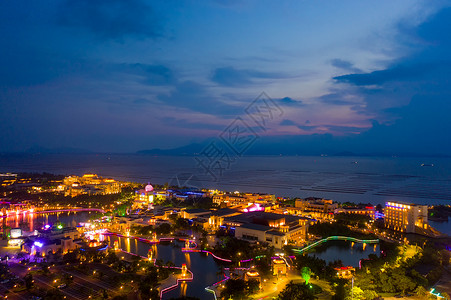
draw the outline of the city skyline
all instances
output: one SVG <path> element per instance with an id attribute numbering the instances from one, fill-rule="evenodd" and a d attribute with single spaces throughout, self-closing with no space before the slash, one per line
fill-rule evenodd
<path id="1" fill-rule="evenodd" d="M 447 114 L 450 109 L 449 69 L 451 41 L 447 32 L 451 25 L 451 11 L 445 2 L 365 2 L 293 2 L 215 1 L 203 4 L 192 2 L 156 2 L 116 0 L 112 2 L 68 1 L 13 2 L 5 1 L 0 4 L 0 32 L 2 36 L 0 51 L 0 119 L 0 152 L 22 152 L 30 149 L 79 148 L 97 152 L 130 152 L 156 148 L 169 149 L 206 141 L 219 135 L 263 91 L 283 109 L 283 116 L 270 124 L 261 135 L 261 144 L 277 147 L 310 148 L 314 152 L 398 153 L 451 154 L 451 142 L 444 136 L 451 127 Z"/>

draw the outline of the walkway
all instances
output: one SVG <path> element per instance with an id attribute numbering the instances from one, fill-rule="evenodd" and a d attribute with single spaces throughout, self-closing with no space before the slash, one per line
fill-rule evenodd
<path id="1" fill-rule="evenodd" d="M 325 238 L 311 244 L 303 248 L 299 249 L 293 249 L 294 253 L 300 254 L 324 243 L 330 241 L 338 240 L 342 240 L 354 242 L 359 243 L 370 244 L 379 243 L 379 239 L 371 240 L 361 240 L 356 238 L 343 236 L 331 236 L 326 238 Z"/>

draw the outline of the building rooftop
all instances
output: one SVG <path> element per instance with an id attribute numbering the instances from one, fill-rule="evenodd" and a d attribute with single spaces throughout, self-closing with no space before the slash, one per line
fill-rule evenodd
<path id="1" fill-rule="evenodd" d="M 270 230 L 266 232 L 266 234 L 278 236 L 285 236 L 285 233 L 283 233 L 277 230 Z"/>
<path id="2" fill-rule="evenodd" d="M 200 209 L 188 209 L 184 210 L 185 212 L 190 214 L 205 213 L 210 213 L 210 210 Z"/>
<path id="3" fill-rule="evenodd" d="M 248 223 L 242 225 L 239 227 L 253 230 L 262 231 L 266 232 L 267 231 L 272 229 L 270 228 L 272 227 L 263 225 Z"/>
<path id="4" fill-rule="evenodd" d="M 215 211 L 211 211 L 211 215 L 213 216 L 217 216 L 219 217 L 229 215 L 236 213 L 240 213 L 240 211 L 236 209 L 227 208 L 223 208 Z"/>

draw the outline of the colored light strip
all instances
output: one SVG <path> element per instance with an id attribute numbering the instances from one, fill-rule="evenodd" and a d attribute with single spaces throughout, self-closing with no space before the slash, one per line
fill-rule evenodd
<path id="1" fill-rule="evenodd" d="M 209 292 L 213 293 L 214 297 L 215 300 L 217 300 L 216 292 L 214 290 L 210 289 L 208 288 L 210 287 L 206 287 L 205 290 Z"/>
<path id="2" fill-rule="evenodd" d="M 360 243 L 365 243 L 370 244 L 375 243 L 379 243 L 379 239 L 371 240 L 362 240 L 351 237 L 339 236 L 331 236 L 318 241 L 301 249 L 293 249 L 294 252 L 298 253 L 302 253 L 321 244 L 331 240 L 343 240 L 355 242 Z"/>
<path id="3" fill-rule="evenodd" d="M 177 278 L 176 283 L 160 291 L 160 299 L 162 298 L 164 293 L 169 291 L 175 288 L 179 285 L 180 282 L 187 281 L 191 281 L 195 278 L 194 277 L 193 273 L 189 270 L 187 268 L 187 270 L 191 275 L 191 277 L 189 278 Z M 175 269 L 183 269 L 180 267 L 176 267 L 160 266 L 164 268 Z"/>
<path id="4" fill-rule="evenodd" d="M 222 280 L 213 284 L 212 285 L 205 288 L 205 290 L 214 294 L 215 299 L 217 299 L 216 293 L 215 290 L 214 290 L 210 288 L 218 285 L 222 283 L 223 282 L 224 282 L 231 278 L 229 277 L 224 274 L 223 274 L 225 278 Z"/>

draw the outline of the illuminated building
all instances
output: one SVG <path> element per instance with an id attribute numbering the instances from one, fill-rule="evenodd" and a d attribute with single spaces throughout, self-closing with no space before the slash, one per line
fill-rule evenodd
<path id="1" fill-rule="evenodd" d="M 386 202 L 384 212 L 385 216 L 384 220 L 384 224 L 386 228 L 406 233 L 415 233 L 417 227 L 423 229 L 428 229 L 428 209 L 426 205 L 409 204 L 398 202 Z"/>
<path id="2" fill-rule="evenodd" d="M 69 196 L 73 197 L 84 194 L 91 195 L 99 195 L 116 194 L 121 192 L 121 184 L 115 180 L 110 178 L 103 178 L 95 174 L 86 174 L 82 176 L 69 176 L 63 179 L 63 184 L 57 188 L 60 189 L 64 189 L 65 196 Z"/>
<path id="3" fill-rule="evenodd" d="M 68 237 L 56 239 L 49 239 L 41 238 L 34 240 L 27 240 L 22 246 L 23 251 L 27 252 L 31 255 L 35 255 L 38 254 L 42 256 L 45 256 L 51 253 L 55 254 L 55 253 L 59 252 L 63 254 L 80 247 L 79 243 Z"/>
<path id="4" fill-rule="evenodd" d="M 329 213 L 333 213 L 334 210 L 338 208 L 338 204 L 332 202 L 334 201 L 326 199 L 310 198 L 305 198 L 307 199 L 303 199 L 297 200 L 295 202 L 295 207 L 300 209 L 301 211 L 314 212 L 325 213 L 325 214 Z"/>
<path id="5" fill-rule="evenodd" d="M 350 279 L 354 276 L 355 268 L 351 266 L 345 266 L 347 267 L 334 268 L 334 270 L 338 273 L 336 273 L 339 278 Z"/>
<path id="6" fill-rule="evenodd" d="M 305 243 L 307 236 L 307 230 L 309 223 L 309 219 L 295 216 L 262 212 L 251 212 L 225 218 L 224 219 L 224 224 L 235 228 L 235 237 L 241 239 L 253 242 L 264 242 L 279 249 L 288 244 L 301 245 Z"/>
<path id="7" fill-rule="evenodd" d="M 142 189 L 135 192 L 135 197 L 132 208 L 136 209 L 151 209 L 154 202 L 154 189 L 152 185 L 148 184 L 145 188 L 146 189 Z"/>
<path id="8" fill-rule="evenodd" d="M 261 282 L 261 277 L 258 271 L 254 269 L 251 269 L 244 274 L 244 278 L 246 281 L 253 280 L 257 280 L 260 284 Z"/>
<path id="9" fill-rule="evenodd" d="M 234 216 L 242 214 L 241 213 L 241 212 L 237 210 L 229 208 L 224 208 L 214 211 L 212 211 L 208 221 L 209 223 L 209 227 L 213 230 L 215 230 L 222 226 L 225 218 Z"/>
<path id="10" fill-rule="evenodd" d="M 274 258 L 276 259 L 272 259 L 272 265 L 273 275 L 285 275 L 287 272 L 287 266 L 284 260 L 280 258 Z"/>
<path id="11" fill-rule="evenodd" d="M 371 219 L 375 219 L 375 207 L 373 206 L 363 206 L 361 207 L 344 207 L 336 209 L 335 208 L 334 214 L 344 213 L 347 214 L 356 214 L 369 216 Z"/>
<path id="12" fill-rule="evenodd" d="M 226 206 L 233 206 L 246 205 L 249 203 L 258 203 L 262 204 L 275 202 L 275 195 L 269 194 L 246 193 L 242 194 L 238 193 L 219 193 L 214 195 L 213 196 L 213 203 L 220 205 L 222 204 Z"/>

